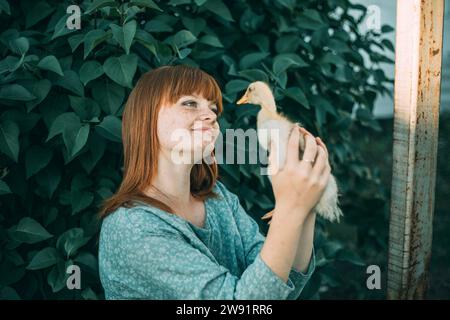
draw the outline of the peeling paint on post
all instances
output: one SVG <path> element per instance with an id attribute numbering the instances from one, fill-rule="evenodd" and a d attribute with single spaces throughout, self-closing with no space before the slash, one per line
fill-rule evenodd
<path id="1" fill-rule="evenodd" d="M 428 272 L 431 252 L 437 151 L 442 48 L 444 0 L 397 0 L 396 50 L 395 67 L 395 98 L 393 144 L 393 168 L 389 241 L 388 283 L 387 299 L 424 299 L 426 294 L 428 281 Z"/>

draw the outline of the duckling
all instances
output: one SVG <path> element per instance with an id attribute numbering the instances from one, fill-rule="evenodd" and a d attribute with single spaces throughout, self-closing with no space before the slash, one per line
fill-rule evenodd
<path id="1" fill-rule="evenodd" d="M 272 91 L 267 83 L 260 81 L 256 81 L 249 85 L 244 95 L 236 102 L 238 105 L 245 104 L 249 104 L 260 105 L 261 109 L 257 115 L 257 128 L 258 142 L 264 150 L 269 150 L 273 144 L 277 153 L 276 161 L 271 166 L 273 170 L 281 169 L 284 164 L 287 152 L 287 147 L 290 134 L 293 128 L 297 125 L 302 127 L 300 122 L 295 123 L 283 115 L 277 112 L 277 109 Z M 338 221 L 343 214 L 339 207 L 338 192 L 338 187 L 335 177 L 331 174 L 325 190 L 321 198 L 313 209 L 318 215 L 331 222 Z M 302 159 L 305 146 L 305 138 L 301 134 L 299 155 Z M 267 219 L 271 218 L 273 214 L 273 210 L 263 216 L 262 219 Z M 271 182 L 270 171 L 268 177 Z M 273 136 L 274 132 L 277 136 Z"/>

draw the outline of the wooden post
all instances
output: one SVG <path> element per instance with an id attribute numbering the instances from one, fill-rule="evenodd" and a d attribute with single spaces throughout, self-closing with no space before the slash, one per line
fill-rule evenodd
<path id="1" fill-rule="evenodd" d="M 393 168 L 389 241 L 389 253 L 387 299 L 424 299 L 427 291 L 429 262 L 431 257 L 432 229 L 438 136 L 440 85 L 441 71 L 442 43 L 444 0 L 397 0 L 396 50 L 395 67 L 395 98 L 393 140 Z"/>

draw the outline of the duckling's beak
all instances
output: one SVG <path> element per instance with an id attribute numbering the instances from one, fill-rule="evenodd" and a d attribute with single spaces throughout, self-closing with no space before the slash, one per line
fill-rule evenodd
<path id="1" fill-rule="evenodd" d="M 235 103 L 239 105 L 242 104 L 248 103 L 248 94 L 247 92 Z"/>

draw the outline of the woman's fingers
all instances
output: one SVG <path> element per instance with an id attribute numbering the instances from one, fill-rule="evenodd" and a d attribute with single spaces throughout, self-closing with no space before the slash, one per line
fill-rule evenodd
<path id="1" fill-rule="evenodd" d="M 323 172 L 322 173 L 321 177 L 319 178 L 319 182 L 324 185 L 327 185 L 329 179 L 331 175 L 331 170 L 330 166 L 325 166 L 325 168 Z"/>
<path id="2" fill-rule="evenodd" d="M 316 137 L 316 141 L 320 144 L 319 145 L 323 147 L 326 152 L 328 158 L 329 154 L 327 148 L 323 141 L 322 141 L 320 137 Z"/>
<path id="3" fill-rule="evenodd" d="M 306 135 L 305 138 L 305 149 L 303 155 L 303 159 L 301 160 L 306 160 L 310 161 L 311 160 L 315 160 L 317 152 L 317 144 L 313 136 L 309 135 Z M 308 161 L 303 161 L 306 162 Z"/>
<path id="4" fill-rule="evenodd" d="M 319 179 L 319 178 L 323 173 L 328 163 L 328 162 L 325 150 L 321 147 L 319 145 L 317 152 L 317 156 L 311 174 Z"/>
<path id="5" fill-rule="evenodd" d="M 327 157 L 329 156 L 329 153 L 326 146 L 323 141 L 322 141 L 320 137 L 315 137 L 316 142 L 322 147 L 323 147 L 326 153 Z M 305 129 L 306 128 L 301 127 L 301 132 L 306 135 L 311 135 L 313 137 L 315 136 L 310 133 L 310 132 Z"/>
<path id="6" fill-rule="evenodd" d="M 286 159 L 286 164 L 289 165 L 294 165 L 298 163 L 299 159 L 299 153 L 300 137 L 300 133 L 297 126 L 295 126 L 291 131 L 291 132 L 288 143 Z"/>

